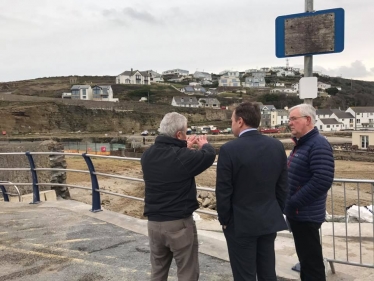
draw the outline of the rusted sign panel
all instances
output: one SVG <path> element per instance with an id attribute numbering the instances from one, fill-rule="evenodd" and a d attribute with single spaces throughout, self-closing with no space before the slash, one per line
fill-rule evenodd
<path id="1" fill-rule="evenodd" d="M 322 53 L 334 51 L 335 41 L 335 13 L 330 13 L 328 14 L 316 15 L 300 18 L 289 19 L 285 20 L 285 55 L 292 55 L 310 53 Z"/>
<path id="2" fill-rule="evenodd" d="M 309 55 L 314 55 L 343 52 L 344 48 L 344 22 L 345 14 L 344 9 L 340 8 L 332 9 L 294 14 L 277 17 L 275 23 L 276 55 L 278 58 L 298 56 Z"/>

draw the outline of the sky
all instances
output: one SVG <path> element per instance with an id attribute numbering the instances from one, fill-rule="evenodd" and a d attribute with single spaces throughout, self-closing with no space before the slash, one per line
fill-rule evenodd
<path id="1" fill-rule="evenodd" d="M 0 82 L 16 81 L 44 77 L 80 75 L 118 75 L 124 71 L 132 69 L 162 71 L 177 68 L 188 70 L 193 74 L 196 70 L 217 73 L 226 70 L 244 71 L 245 69 L 286 65 L 286 59 L 275 57 L 275 19 L 279 16 L 305 12 L 304 0 L 259 0 L 255 1 L 243 0 L 228 1 L 216 0 L 77 0 L 0 0 Z M 374 81 L 374 37 L 372 29 L 372 20 L 374 13 L 374 0 L 314 0 L 314 10 L 341 8 L 345 9 L 345 50 L 341 53 L 314 56 L 314 70 L 319 70 L 328 75 L 363 80 Z M 304 57 L 292 57 L 289 62 L 290 66 L 303 68 Z"/>

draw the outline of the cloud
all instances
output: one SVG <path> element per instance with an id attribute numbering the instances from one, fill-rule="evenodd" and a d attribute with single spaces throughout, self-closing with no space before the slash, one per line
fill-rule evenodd
<path id="1" fill-rule="evenodd" d="M 323 67 L 319 66 L 314 67 L 316 70 L 320 70 L 325 74 L 332 76 L 340 76 L 348 78 L 362 78 L 374 75 L 374 68 L 372 68 L 368 69 L 361 61 L 357 60 L 353 62 L 352 62 L 350 66 L 342 66 L 335 68 L 331 68 L 327 69 Z"/>
<path id="2" fill-rule="evenodd" d="M 106 18 L 107 18 L 119 24 L 127 24 L 134 20 L 150 24 L 160 24 L 163 22 L 161 21 L 156 18 L 150 13 L 146 11 L 140 11 L 130 7 L 127 7 L 120 11 L 119 11 L 115 9 L 105 9 L 102 11 L 102 15 Z"/>

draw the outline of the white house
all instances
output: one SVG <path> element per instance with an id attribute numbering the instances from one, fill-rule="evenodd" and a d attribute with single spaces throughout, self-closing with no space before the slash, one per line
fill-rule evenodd
<path id="1" fill-rule="evenodd" d="M 343 123 L 340 122 L 334 118 L 323 118 L 316 121 L 315 125 L 319 130 L 324 131 L 339 131 L 342 129 L 344 129 L 344 127 Z"/>
<path id="2" fill-rule="evenodd" d="M 234 71 L 226 70 L 221 72 L 218 74 L 221 76 L 238 77 L 238 79 L 240 75 L 239 71 Z"/>
<path id="3" fill-rule="evenodd" d="M 277 82 L 272 85 L 275 87 L 285 87 L 285 84 L 280 82 Z"/>
<path id="4" fill-rule="evenodd" d="M 161 74 L 160 74 L 155 71 L 151 70 L 147 70 L 144 72 L 147 72 L 149 76 L 151 84 L 153 82 L 164 82 L 164 81 Z"/>
<path id="5" fill-rule="evenodd" d="M 277 126 L 287 125 L 288 123 L 288 118 L 289 114 L 288 110 L 284 109 L 279 109 L 271 111 L 271 127 L 274 128 Z"/>
<path id="6" fill-rule="evenodd" d="M 150 85 L 151 80 L 150 79 L 149 75 L 146 71 L 142 71 L 136 70 L 134 72 L 132 68 L 130 71 L 125 71 L 116 77 L 116 84 L 137 84 Z"/>
<path id="7" fill-rule="evenodd" d="M 198 84 L 194 86 L 187 86 L 181 89 L 180 91 L 185 94 L 190 95 L 205 95 L 206 91 L 206 89 L 202 87 L 200 87 L 202 86 Z"/>
<path id="8" fill-rule="evenodd" d="M 295 90 L 299 91 L 299 83 L 295 83 L 291 85 L 291 89 L 292 88 Z"/>
<path id="9" fill-rule="evenodd" d="M 292 77 L 296 75 L 295 74 L 293 71 L 285 71 L 284 76 L 288 77 Z"/>
<path id="10" fill-rule="evenodd" d="M 276 67 L 272 67 L 271 70 L 275 72 L 283 71 L 284 69 L 284 67 L 282 66 L 278 66 Z"/>
<path id="11" fill-rule="evenodd" d="M 238 77 L 234 76 L 221 76 L 219 80 L 219 86 L 230 87 L 239 87 L 241 86 L 240 79 Z"/>
<path id="12" fill-rule="evenodd" d="M 331 116 L 333 112 L 331 109 L 317 109 L 316 112 L 316 119 L 319 120 L 317 119 L 322 119 L 331 118 Z"/>
<path id="13" fill-rule="evenodd" d="M 173 97 L 171 105 L 177 107 L 188 107 L 197 108 L 199 107 L 199 103 L 196 98 L 197 97 L 190 97 L 176 96 L 174 97 Z"/>
<path id="14" fill-rule="evenodd" d="M 254 72 L 249 76 L 245 78 L 245 82 L 243 82 L 243 87 L 251 87 L 249 88 L 256 87 L 264 87 L 266 86 L 265 79 L 266 73 L 264 72 Z"/>
<path id="15" fill-rule="evenodd" d="M 189 71 L 188 70 L 178 69 L 170 69 L 172 70 L 167 70 L 162 72 L 162 75 L 174 75 L 183 76 L 187 76 L 189 75 Z"/>
<path id="16" fill-rule="evenodd" d="M 93 98 L 92 89 L 90 85 L 73 85 L 71 89 L 71 99 L 90 100 Z"/>
<path id="17" fill-rule="evenodd" d="M 325 90 L 329 88 L 331 88 L 331 86 L 332 85 L 321 82 L 318 82 L 317 87 L 319 89 Z"/>
<path id="18" fill-rule="evenodd" d="M 359 130 L 365 128 L 370 128 L 374 127 L 374 107 L 350 107 L 345 111 L 353 115 L 354 116 L 356 124 L 355 125 L 355 129 Z"/>
<path id="19" fill-rule="evenodd" d="M 332 109 L 333 113 L 331 116 L 331 118 L 337 119 L 339 121 L 343 124 L 343 128 L 341 129 L 350 129 L 354 130 L 355 126 L 354 121 L 354 117 L 351 113 L 338 110 L 333 110 Z"/>
<path id="20" fill-rule="evenodd" d="M 215 98 L 201 98 L 198 100 L 200 107 L 208 108 L 219 109 L 220 109 L 220 102 Z"/>
<path id="21" fill-rule="evenodd" d="M 66 93 L 62 93 L 62 99 L 71 99 L 72 98 L 72 94 L 69 92 L 64 92 Z"/>
<path id="22" fill-rule="evenodd" d="M 258 72 L 258 70 L 256 69 L 248 69 L 244 71 L 246 72 L 244 73 L 249 73 Z"/>
<path id="23" fill-rule="evenodd" d="M 298 93 L 298 91 L 291 88 L 273 88 L 275 89 L 271 89 L 270 92 L 271 93 L 281 93 L 296 94 Z"/>
<path id="24" fill-rule="evenodd" d="M 194 78 L 202 80 L 206 80 L 211 81 L 212 79 L 212 78 L 211 74 L 206 72 L 202 72 L 196 71 L 193 76 Z"/>
<path id="25" fill-rule="evenodd" d="M 119 101 L 118 98 L 113 98 L 113 91 L 111 86 L 109 85 L 99 85 L 101 86 L 95 85 L 96 86 L 92 87 L 93 96 L 93 100 L 98 101 L 104 101 L 117 102 Z"/>
<path id="26" fill-rule="evenodd" d="M 264 72 L 269 72 L 271 69 L 268 67 L 263 67 L 259 69 L 261 70 L 259 71 Z"/>

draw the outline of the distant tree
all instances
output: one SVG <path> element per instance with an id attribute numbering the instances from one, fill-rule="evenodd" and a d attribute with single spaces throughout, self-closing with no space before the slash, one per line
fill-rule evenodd
<path id="1" fill-rule="evenodd" d="M 325 90 L 329 95 L 334 96 L 340 91 L 335 87 L 331 87 L 333 88 L 329 88 Z"/>

